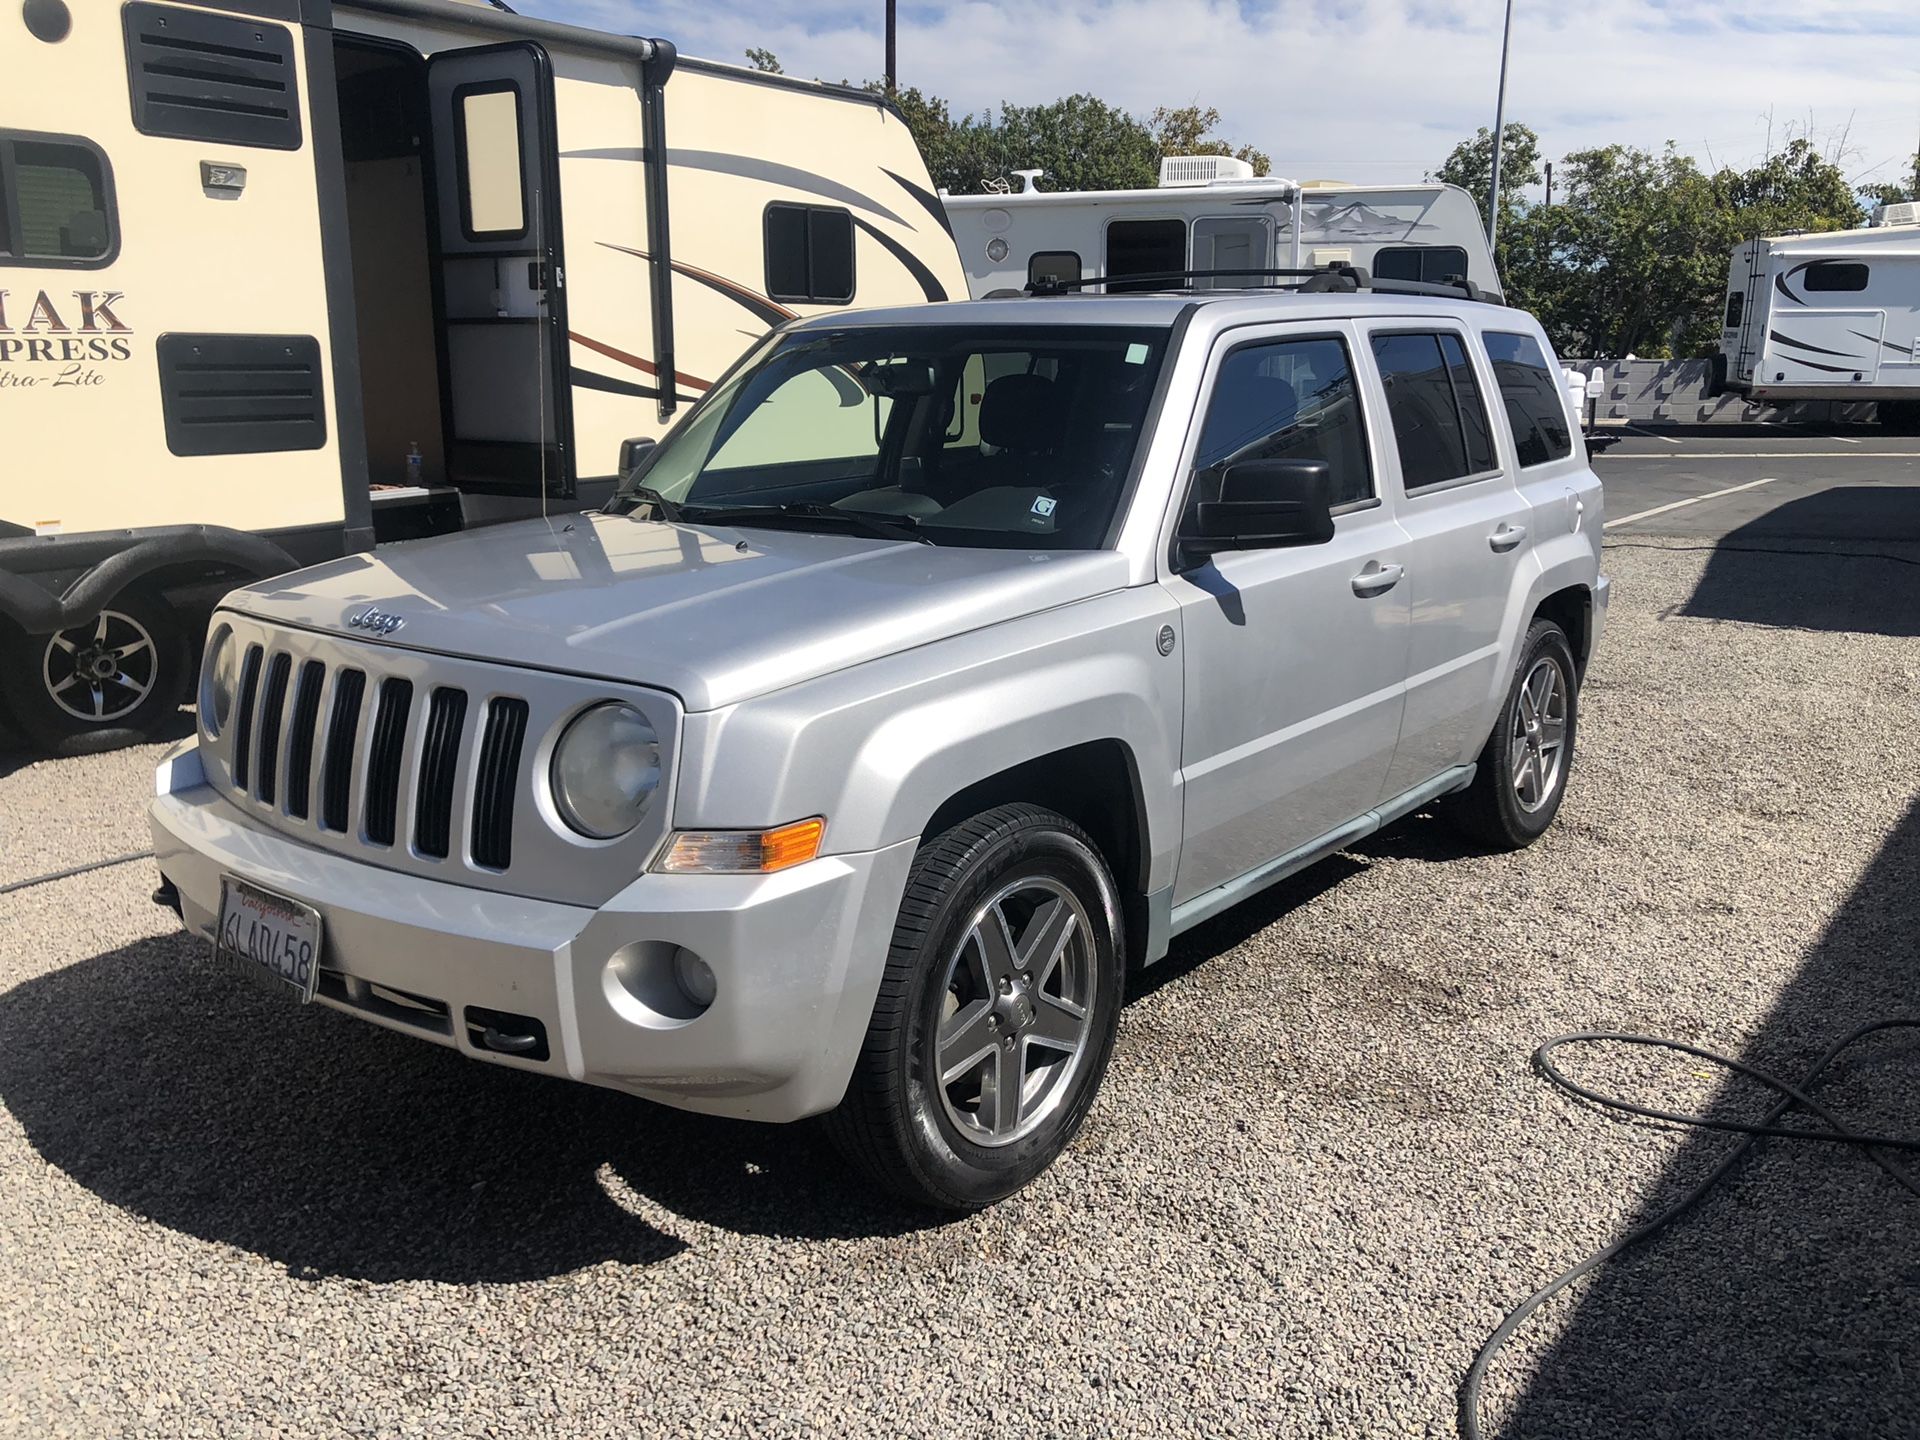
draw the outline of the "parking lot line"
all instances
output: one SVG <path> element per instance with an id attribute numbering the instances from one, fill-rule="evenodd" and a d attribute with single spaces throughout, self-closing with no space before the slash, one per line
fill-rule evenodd
<path id="1" fill-rule="evenodd" d="M 1774 482 L 1777 477 L 1766 477 L 1756 480 L 1673 502 L 1605 522 L 1602 528 L 1607 530 L 1713 499 L 1745 491 Z"/>
<path id="2" fill-rule="evenodd" d="M 1642 454 L 1613 454 L 1603 451 L 1594 455 L 1596 459 L 1616 459 L 1640 461 L 1722 459 L 1752 460 L 1765 458 L 1774 459 L 1846 458 L 1853 459 L 1920 458 L 1920 451 L 1880 451 L 1824 452 L 1802 451 L 1762 452 L 1690 452 L 1678 453 L 1658 452 Z"/>

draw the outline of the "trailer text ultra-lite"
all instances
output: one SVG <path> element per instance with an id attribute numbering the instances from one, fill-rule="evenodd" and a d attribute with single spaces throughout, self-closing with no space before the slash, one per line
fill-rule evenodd
<path id="1" fill-rule="evenodd" d="M 899 114 L 876 95 L 678 57 L 672 45 L 526 19 L 473 0 L 12 0 L 0 9 L 0 419 L 9 447 L 0 476 L 0 702 L 29 739 L 54 750 L 115 744 L 166 724 L 184 695 L 211 604 L 232 585 L 391 539 L 595 502 L 610 493 L 632 441 L 651 441 L 774 323 L 849 306 L 965 297 L 966 281 L 925 167 Z"/>

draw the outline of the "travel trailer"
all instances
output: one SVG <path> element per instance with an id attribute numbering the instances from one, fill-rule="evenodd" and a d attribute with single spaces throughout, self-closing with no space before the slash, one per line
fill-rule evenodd
<path id="1" fill-rule="evenodd" d="M 1107 277 L 1109 292 L 1152 287 L 1153 281 L 1120 279 L 1198 270 L 1319 269 L 1331 264 L 1353 264 L 1382 279 L 1441 283 L 1458 277 L 1495 296 L 1503 294 L 1476 206 L 1468 194 L 1454 186 L 1359 187 L 1333 182 L 1255 178 L 1248 163 L 1230 157 L 1173 157 L 1162 159 L 1159 188 L 1116 191 L 1042 191 L 1035 183 L 1044 172 L 1016 171 L 1024 188 L 1011 194 L 942 195 L 974 298 L 1022 290 L 1029 285 Z M 1198 281 L 1201 288 L 1244 288 L 1258 279 L 1223 276 Z"/>
<path id="2" fill-rule="evenodd" d="M 1737 392 L 1757 401 L 1785 402 L 1805 400 L 1875 401 L 1882 424 L 1905 433 L 1920 430 L 1920 203 L 1881 206 L 1869 228 L 1752 239 L 1732 251 L 1724 305 L 1721 351 L 1714 361 L 1713 393 Z"/>
<path id="3" fill-rule="evenodd" d="M 653 439 L 771 326 L 797 314 L 965 296 L 965 278 L 922 159 L 897 111 L 873 94 L 680 57 L 672 44 L 541 22 L 474 0 L 11 0 L 0 9 L 0 418 L 9 451 L 0 475 L 0 701 L 29 740 L 58 751 L 117 744 L 162 725 L 185 696 L 210 604 L 231 586 L 374 543 L 593 502 L 609 491 L 632 444 Z"/>

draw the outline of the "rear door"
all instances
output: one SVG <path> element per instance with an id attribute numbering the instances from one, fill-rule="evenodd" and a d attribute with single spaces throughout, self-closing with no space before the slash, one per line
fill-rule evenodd
<path id="1" fill-rule="evenodd" d="M 564 267 L 551 63 L 543 48 L 529 42 L 445 51 L 428 61 L 439 245 L 445 294 L 448 479 L 464 490 L 513 495 L 569 497 L 575 492 Z"/>

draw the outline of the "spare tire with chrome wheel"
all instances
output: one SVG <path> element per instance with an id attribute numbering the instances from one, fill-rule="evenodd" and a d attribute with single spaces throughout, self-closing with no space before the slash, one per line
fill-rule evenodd
<path id="1" fill-rule="evenodd" d="M 1561 804 L 1570 773 L 1577 730 L 1579 673 L 1564 630 L 1551 620 L 1538 619 L 1527 631 L 1506 697 L 1480 757 L 1473 783 L 1446 808 L 1463 829 L 1495 850 L 1514 850 L 1530 844 L 1550 826 Z"/>
<path id="2" fill-rule="evenodd" d="M 9 716 L 31 745 L 57 756 L 93 753 L 144 741 L 173 720 L 187 691 L 191 656 L 185 629 L 173 608 L 159 594 L 132 588 L 112 598 L 95 619 L 51 635 L 0 634 L 0 665 L 4 665 Z"/>
<path id="3" fill-rule="evenodd" d="M 909 1201 L 951 1210 L 980 1209 L 1022 1188 L 1048 1166 L 1074 1137 L 1102 1081 L 1117 1027 L 1123 979 L 1121 919 L 1117 893 L 1105 862 L 1088 836 L 1068 819 L 1034 805 L 1017 804 L 990 809 L 926 841 L 914 862 L 870 1027 L 846 1095 L 827 1123 L 838 1146 L 865 1174 Z"/>

